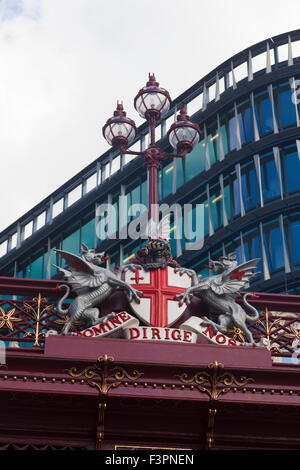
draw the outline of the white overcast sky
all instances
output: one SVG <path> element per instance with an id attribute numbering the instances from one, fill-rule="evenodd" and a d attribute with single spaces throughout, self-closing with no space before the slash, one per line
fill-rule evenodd
<path id="1" fill-rule="evenodd" d="M 159 83 L 170 91 L 171 97 L 176 97 L 216 66 L 239 51 L 259 41 L 299 27 L 300 0 L 253 0 L 249 2 L 238 0 L 216 0 L 211 2 L 196 0 L 0 0 L 0 156 L 1 160 L 0 201 L 1 206 L 0 231 L 10 224 L 105 151 L 108 147 L 101 134 L 102 126 L 115 108 L 117 99 L 123 99 L 128 115 L 140 123 L 133 106 L 133 97 L 145 83 L 149 71 L 155 72 Z"/>

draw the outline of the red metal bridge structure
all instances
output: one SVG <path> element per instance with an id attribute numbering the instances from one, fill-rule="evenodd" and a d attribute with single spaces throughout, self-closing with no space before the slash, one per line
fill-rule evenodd
<path id="1" fill-rule="evenodd" d="M 265 293 L 257 293 L 251 302 L 260 312 L 260 319 L 250 327 L 256 343 L 265 338 L 269 347 L 253 347 L 215 346 L 204 340 L 195 344 L 182 344 L 154 341 L 131 341 L 120 337 L 88 338 L 59 334 L 67 319 L 56 311 L 56 302 L 61 296 L 60 281 L 1 277 L 0 282 L 0 340 L 6 358 L 0 365 L 0 394 L 1 400 L 0 449 L 53 450 L 176 449 L 212 450 L 231 449 L 299 449 L 300 397 L 300 373 L 297 349 L 300 338 L 300 296 Z M 106 307 L 108 311 L 131 308 L 117 294 Z M 241 330 L 233 329 L 229 335 L 240 342 L 246 341 Z M 85 324 L 77 323 L 74 328 L 82 329 Z"/>

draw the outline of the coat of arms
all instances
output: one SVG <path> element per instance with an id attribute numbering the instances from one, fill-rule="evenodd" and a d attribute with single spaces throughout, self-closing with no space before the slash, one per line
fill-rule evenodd
<path id="1" fill-rule="evenodd" d="M 253 345 L 253 339 L 248 325 L 258 320 L 258 312 L 247 300 L 252 294 L 247 292 L 238 303 L 240 292 L 248 287 L 250 279 L 254 274 L 258 259 L 238 265 L 234 252 L 215 261 L 210 261 L 211 276 L 202 279 L 192 270 L 182 267 L 172 258 L 169 241 L 158 236 L 154 238 L 149 238 L 144 247 L 136 253 L 131 262 L 114 272 L 103 266 L 107 258 L 103 253 L 97 253 L 83 245 L 81 256 L 61 251 L 57 251 L 67 263 L 68 267 L 60 268 L 69 283 L 61 286 L 66 289 L 66 293 L 58 303 L 58 311 L 67 317 L 62 333 L 67 334 L 79 320 L 88 322 L 85 331 L 75 333 L 84 336 L 103 336 L 111 334 L 120 329 L 134 328 L 138 339 L 149 339 L 182 340 L 182 338 L 190 338 L 187 333 L 192 334 L 192 340 L 197 342 L 197 335 L 206 333 L 209 329 L 208 339 L 212 339 L 216 333 L 225 338 L 230 329 L 237 328 L 242 332 L 248 344 Z M 124 293 L 127 304 L 122 306 L 122 310 L 102 315 L 102 306 L 115 292 Z M 206 315 L 199 311 L 199 315 L 195 316 L 195 307 L 187 319 L 189 306 L 193 297 L 202 300 L 207 307 Z M 63 308 L 62 304 L 69 294 L 71 290 L 77 295 L 68 308 Z M 171 329 L 175 325 L 178 330 L 186 331 L 186 335 L 174 334 L 167 331 L 164 335 L 158 331 Z M 147 328 L 154 328 L 155 335 L 148 335 Z M 183 323 L 178 324 L 183 313 L 185 318 Z M 225 345 L 223 340 L 213 341 Z M 143 330 L 143 335 L 138 334 L 139 328 Z M 125 337 L 130 337 L 127 330 Z M 228 340 L 225 344 L 233 344 Z"/>

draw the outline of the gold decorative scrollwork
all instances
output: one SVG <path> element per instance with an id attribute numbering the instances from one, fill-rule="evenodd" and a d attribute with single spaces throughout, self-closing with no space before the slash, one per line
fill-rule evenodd
<path id="1" fill-rule="evenodd" d="M 24 303 L 25 308 L 26 312 L 30 313 L 35 321 L 35 326 L 31 328 L 34 331 L 30 332 L 26 332 L 23 338 L 32 336 L 34 338 L 34 342 L 33 347 L 40 346 L 40 338 L 45 337 L 45 333 L 42 331 L 44 327 L 42 323 L 44 315 L 45 315 L 51 311 L 54 305 L 46 305 L 46 299 L 42 297 L 40 293 L 39 293 L 37 298 L 34 298 L 33 301 L 36 302 L 36 305 L 31 305 L 25 302 Z"/>
<path id="2" fill-rule="evenodd" d="M 255 379 L 243 376 L 238 379 L 230 372 L 226 372 L 218 373 L 219 369 L 224 369 L 224 364 L 215 361 L 208 365 L 208 369 L 212 370 L 212 372 L 202 371 L 197 372 L 191 377 L 188 376 L 188 373 L 183 373 L 180 375 L 176 375 L 175 377 L 185 384 L 195 384 L 199 391 L 205 393 L 209 396 L 210 400 L 218 400 L 219 396 L 222 394 L 228 393 L 231 389 L 233 384 L 241 387 L 245 386 L 249 382 L 253 382 Z M 226 387 L 220 388 L 220 384 L 226 385 L 224 386 Z"/>
<path id="3" fill-rule="evenodd" d="M 97 363 L 88 366 L 79 372 L 76 366 L 66 370 L 72 378 L 82 378 L 89 386 L 97 388 L 100 393 L 105 394 L 112 388 L 117 388 L 125 378 L 131 381 L 139 379 L 144 374 L 136 369 L 130 373 L 122 367 L 117 365 L 115 367 L 109 364 L 114 362 L 114 358 L 106 354 L 97 358 Z M 93 380 L 98 376 L 99 380 Z"/>
<path id="4" fill-rule="evenodd" d="M 278 318 L 276 319 L 272 322 L 270 322 L 268 309 L 266 306 L 265 311 L 262 315 L 262 320 L 258 320 L 255 324 L 256 326 L 260 326 L 264 332 L 269 345 L 268 349 L 272 351 L 272 350 L 276 351 L 280 354 L 282 352 L 280 348 L 276 345 L 272 345 L 272 332 L 273 328 L 277 327 L 282 319 Z"/>

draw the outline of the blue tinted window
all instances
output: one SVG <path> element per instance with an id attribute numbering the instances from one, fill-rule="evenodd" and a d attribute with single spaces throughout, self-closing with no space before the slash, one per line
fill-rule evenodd
<path id="1" fill-rule="evenodd" d="M 291 125 L 296 123 L 296 115 L 295 106 L 292 100 L 291 92 L 290 88 L 286 90 L 281 90 L 279 94 L 280 113 L 281 115 L 281 125 L 283 128 Z"/>
<path id="2" fill-rule="evenodd" d="M 290 225 L 291 229 L 292 249 L 293 255 L 293 259 L 295 264 L 300 263 L 300 242 L 299 244 L 300 236 L 300 220 L 296 221 L 292 221 Z"/>
<path id="3" fill-rule="evenodd" d="M 162 170 L 159 170 L 158 173 L 158 200 L 161 200 L 162 198 L 162 182 L 163 178 L 162 177 L 163 175 Z"/>
<path id="4" fill-rule="evenodd" d="M 60 248 L 59 244 L 57 244 L 51 247 L 50 256 L 50 274 L 52 278 L 58 271 L 58 270 L 52 265 L 61 266 L 61 261 L 60 256 L 53 250 L 57 248 L 57 249 Z"/>
<path id="5" fill-rule="evenodd" d="M 226 179 L 224 179 L 224 198 L 226 210 L 228 221 L 230 221 L 231 217 L 231 205 L 230 188 L 230 184 L 228 180 Z"/>
<path id="6" fill-rule="evenodd" d="M 198 230 L 197 231 L 197 238 L 199 235 L 200 239 L 203 235 L 205 236 L 209 234 L 209 223 L 208 208 L 208 204 L 207 197 L 206 193 L 202 193 L 198 198 L 188 203 L 192 204 L 192 207 L 195 208 L 197 204 L 201 205 L 201 208 L 197 209 L 198 218 L 196 219 L 196 215 L 194 211 L 193 212 L 193 220 L 199 220 L 199 217 L 203 226 Z"/>
<path id="7" fill-rule="evenodd" d="M 252 141 L 253 139 L 253 132 L 252 115 L 251 110 L 249 105 L 244 111 L 243 117 L 244 125 L 244 130 L 245 134 L 246 142 Z"/>
<path id="8" fill-rule="evenodd" d="M 269 132 L 273 131 L 274 127 L 273 126 L 273 119 L 271 103 L 270 99 L 268 94 L 264 93 L 265 94 L 259 94 L 255 99 L 255 113 L 258 126 L 260 135 L 263 135 Z"/>
<path id="9" fill-rule="evenodd" d="M 83 243 L 89 247 L 90 249 L 94 248 L 95 240 L 95 221 L 96 220 L 92 219 L 91 220 L 83 225 L 82 224 L 81 233 L 81 243 Z"/>
<path id="10" fill-rule="evenodd" d="M 148 195 L 147 180 L 145 180 L 142 184 L 142 197 L 141 195 L 142 199 L 142 204 L 144 204 L 147 208 L 148 202 Z"/>
<path id="11" fill-rule="evenodd" d="M 265 98 L 267 99 L 262 100 L 260 104 L 261 108 L 261 114 L 262 130 L 263 134 L 273 131 L 274 127 L 273 126 L 273 117 L 272 112 L 271 103 L 269 98 Z"/>
<path id="12" fill-rule="evenodd" d="M 260 238 L 258 236 L 257 231 L 253 231 L 253 232 L 243 234 L 243 240 L 244 244 L 245 254 L 247 260 L 257 258 L 261 258 Z M 262 270 L 261 266 L 261 262 L 259 261 L 257 265 L 257 270 L 255 271 L 260 271 Z"/>
<path id="13" fill-rule="evenodd" d="M 287 191 L 290 192 L 294 191 L 300 188 L 300 166 L 299 157 L 297 152 L 292 152 L 294 153 L 285 153 L 284 158 L 285 173 L 286 179 Z"/>
<path id="14" fill-rule="evenodd" d="M 239 215 L 241 212 L 240 194 L 238 181 L 236 178 L 233 183 L 233 187 L 234 205 L 234 211 L 235 215 Z"/>
<path id="15" fill-rule="evenodd" d="M 235 117 L 231 117 L 233 118 L 229 119 L 229 141 L 230 151 L 232 151 L 236 149 L 237 147 L 237 143 L 236 126 L 236 122 Z"/>
<path id="16" fill-rule="evenodd" d="M 228 152 L 228 140 L 227 136 L 226 125 L 224 124 L 222 125 L 221 126 L 221 135 L 223 147 L 224 153 L 225 156 Z"/>
<path id="17" fill-rule="evenodd" d="M 261 258 L 260 240 L 259 240 L 258 236 L 254 236 L 252 240 L 252 251 L 251 249 L 252 254 L 251 257 L 254 258 Z M 261 270 L 261 262 L 259 262 L 257 266 L 258 270 Z"/>
<path id="18" fill-rule="evenodd" d="M 237 246 L 239 247 L 236 247 L 235 251 L 236 253 L 236 257 L 238 264 L 242 264 L 243 263 L 242 252 L 241 246 Z"/>
<path id="19" fill-rule="evenodd" d="M 284 260 L 282 244 L 282 239 L 281 232 L 279 227 L 274 227 L 269 233 L 269 237 L 268 244 L 271 256 L 271 261 L 272 269 L 274 270 L 284 266 Z"/>
<path id="20" fill-rule="evenodd" d="M 108 212 L 107 210 L 100 213 L 97 223 L 97 237 L 101 240 L 99 241 L 104 240 L 107 238 L 108 230 Z"/>
<path id="21" fill-rule="evenodd" d="M 184 172 L 183 167 L 184 163 L 184 159 L 180 158 L 177 158 L 176 161 L 176 187 L 178 188 L 184 184 Z M 189 155 L 186 157 L 189 158 Z"/>
<path id="22" fill-rule="evenodd" d="M 208 147 L 210 160 L 210 164 L 211 166 L 216 163 L 219 156 L 219 137 L 217 131 L 215 130 L 213 134 L 209 134 L 208 137 L 207 142 L 208 140 Z"/>
<path id="23" fill-rule="evenodd" d="M 257 202 L 257 189 L 256 178 L 255 173 L 253 168 L 249 167 L 242 169 L 241 181 L 242 189 L 242 194 L 245 211 L 246 210 L 256 206 Z"/>
<path id="24" fill-rule="evenodd" d="M 278 176 L 273 156 L 271 156 L 261 160 L 261 170 L 262 188 L 264 200 L 266 200 L 280 195 L 280 189 Z"/>
<path id="25" fill-rule="evenodd" d="M 79 229 L 73 232 L 73 233 L 64 239 L 62 244 L 62 248 L 64 251 L 68 251 L 74 253 L 79 253 L 80 231 Z"/>
<path id="26" fill-rule="evenodd" d="M 284 265 L 284 261 L 282 239 L 281 232 L 277 222 L 267 224 L 263 228 L 265 253 L 266 253 L 268 265 L 271 271 L 273 271 L 282 268 Z"/>
<path id="27" fill-rule="evenodd" d="M 194 205 L 193 209 L 186 214 L 185 213 L 185 218 L 187 215 L 187 227 L 184 227 L 184 234 L 186 239 L 188 243 L 193 243 L 200 240 L 203 240 L 204 236 L 205 218 L 205 209 L 204 204 L 197 204 L 199 205 Z"/>
<path id="28" fill-rule="evenodd" d="M 239 113 L 238 116 L 238 120 L 239 128 L 240 132 L 241 144 L 244 144 L 246 141 L 245 132 L 244 128 L 243 121 L 241 113 Z"/>
<path id="29" fill-rule="evenodd" d="M 38 278 L 42 278 L 44 277 L 43 268 L 43 260 L 44 256 L 42 255 L 31 263 L 30 272 L 30 277 L 35 279 Z"/>
<path id="30" fill-rule="evenodd" d="M 218 188 L 210 197 L 210 204 L 212 219 L 214 229 L 216 229 L 223 224 L 222 202 L 222 196 L 220 193 L 220 189 Z"/>
<path id="31" fill-rule="evenodd" d="M 131 204 L 139 204 L 140 202 L 140 186 L 136 186 L 131 192 Z"/>
<path id="32" fill-rule="evenodd" d="M 185 238 L 184 229 L 181 216 L 177 217 L 179 218 L 175 218 L 173 222 L 171 222 L 170 227 L 171 231 L 170 236 L 170 242 L 171 252 L 173 256 L 177 256 L 178 255 L 177 251 L 177 247 L 181 245 L 181 250 L 185 250 Z"/>
<path id="33" fill-rule="evenodd" d="M 108 226 L 108 236 L 114 236 L 118 230 L 118 223 L 119 217 L 118 206 L 118 202 L 115 202 L 113 205 L 113 209 L 111 212 L 109 221 Z"/>
<path id="34" fill-rule="evenodd" d="M 174 170 L 174 163 L 172 162 L 167 165 L 167 166 L 163 168 L 163 196 L 164 198 L 168 196 L 168 195 L 172 193 L 173 178 Z"/>
<path id="35" fill-rule="evenodd" d="M 186 178 L 186 182 L 205 170 L 205 142 L 203 139 L 185 158 L 185 166 Z"/>

